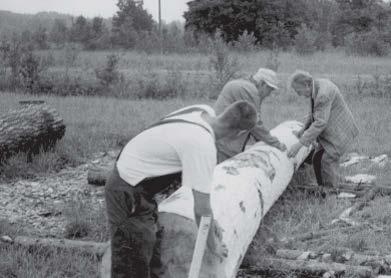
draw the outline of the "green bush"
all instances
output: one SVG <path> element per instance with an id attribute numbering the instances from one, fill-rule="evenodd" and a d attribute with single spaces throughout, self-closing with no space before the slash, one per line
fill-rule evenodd
<path id="1" fill-rule="evenodd" d="M 374 29 L 369 32 L 363 33 L 357 33 L 351 34 L 345 38 L 345 50 L 348 55 L 373 56 L 379 56 L 377 57 L 387 56 L 389 52 L 390 44 L 386 42 L 384 36 L 375 29 Z"/>
<path id="2" fill-rule="evenodd" d="M 33 94 L 37 94 L 41 93 L 41 81 L 42 77 L 45 72 L 49 67 L 49 66 L 53 64 L 53 58 L 51 55 L 45 56 L 40 56 L 36 55 L 33 51 L 27 51 L 22 55 L 20 63 L 19 70 L 20 85 L 24 88 L 26 92 Z"/>
<path id="3" fill-rule="evenodd" d="M 238 38 L 237 41 L 233 42 L 233 46 L 235 50 L 246 52 L 251 51 L 253 51 L 257 49 L 257 39 L 252 31 L 250 34 L 246 29 Z"/>
<path id="4" fill-rule="evenodd" d="M 172 98 L 183 97 L 187 89 L 187 84 L 181 72 L 176 70 L 170 70 L 163 76 L 156 73 L 150 70 L 145 71 L 147 72 L 141 74 L 136 78 L 135 85 L 135 97 L 141 99 L 145 98 L 162 100 Z"/>
<path id="5" fill-rule="evenodd" d="M 212 53 L 209 59 L 209 66 L 213 73 L 211 81 L 211 84 L 213 88 L 212 94 L 209 97 L 213 98 L 217 97 L 217 94 L 226 83 L 230 80 L 236 77 L 239 70 L 239 65 L 237 57 L 231 57 L 229 50 L 229 46 L 225 42 L 222 37 L 220 31 L 217 31 L 211 43 L 211 48 L 210 52 Z"/>
<path id="6" fill-rule="evenodd" d="M 279 56 L 280 50 L 276 47 L 271 50 L 270 51 L 266 61 L 265 67 L 275 71 L 278 71 L 278 69 L 281 63 Z"/>
<path id="7" fill-rule="evenodd" d="M 315 42 L 316 42 L 317 37 L 317 33 L 309 28 L 304 24 L 303 23 L 300 29 L 299 29 L 294 41 L 294 47 L 296 51 L 299 55 L 308 55 L 313 54 L 316 50 Z"/>
<path id="8" fill-rule="evenodd" d="M 302 55 L 308 55 L 312 54 L 316 51 L 316 47 L 315 44 L 317 36 L 316 32 L 307 27 L 307 25 L 303 24 L 302 24 L 300 29 L 299 29 L 294 41 L 294 46 L 297 54 Z"/>
<path id="9" fill-rule="evenodd" d="M 102 69 L 98 68 L 99 69 L 95 69 L 95 74 L 100 83 L 102 87 L 107 88 L 116 82 L 120 80 L 120 74 L 118 70 L 118 65 L 119 59 L 118 55 L 114 54 L 111 54 L 107 56 L 106 66 Z"/>

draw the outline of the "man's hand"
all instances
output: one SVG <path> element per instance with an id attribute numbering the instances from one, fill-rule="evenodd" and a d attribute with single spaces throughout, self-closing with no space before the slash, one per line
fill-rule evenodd
<path id="1" fill-rule="evenodd" d="M 294 144 L 290 149 L 288 152 L 288 157 L 291 158 L 296 156 L 298 152 L 301 148 L 302 146 L 303 148 L 303 143 L 302 145 L 299 141 L 298 143 Z"/>
<path id="2" fill-rule="evenodd" d="M 228 256 L 228 249 L 226 245 L 216 238 L 215 238 L 213 243 L 210 243 L 210 240 L 208 240 L 208 244 L 207 244 L 209 251 L 220 259 L 221 262 L 222 260 Z"/>
<path id="3" fill-rule="evenodd" d="M 284 143 L 280 142 L 279 143 L 276 147 L 278 149 L 283 152 L 285 152 L 287 149 L 286 145 Z"/>
<path id="4" fill-rule="evenodd" d="M 292 131 L 293 134 L 298 138 L 300 138 L 303 134 L 304 133 L 304 129 L 302 129 L 298 131 Z"/>

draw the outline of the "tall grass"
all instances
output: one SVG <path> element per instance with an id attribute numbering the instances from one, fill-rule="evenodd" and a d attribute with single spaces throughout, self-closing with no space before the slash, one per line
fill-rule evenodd
<path id="1" fill-rule="evenodd" d="M 112 98 L 92 97 L 55 97 L 43 96 L 38 99 L 44 99 L 47 104 L 55 108 L 64 120 L 67 128 L 65 136 L 57 146 L 54 154 L 42 154 L 34 159 L 35 170 L 43 175 L 47 171 L 55 171 L 62 167 L 58 163 L 74 166 L 86 160 L 94 153 L 120 147 L 123 143 L 130 139 L 147 126 L 171 111 L 187 105 L 198 103 L 205 103 L 212 104 L 212 101 L 201 99 L 175 99 L 163 101 L 153 100 L 121 100 Z M 345 91 L 346 99 L 356 119 L 361 132 L 357 143 L 351 146 L 350 151 L 355 151 L 366 154 L 376 154 L 387 153 L 391 155 L 391 143 L 389 139 L 391 135 L 391 129 L 388 123 L 391 116 L 389 108 L 391 99 L 380 99 L 373 97 L 357 97 L 350 93 Z M 302 120 L 309 111 L 309 105 L 306 100 L 287 92 L 282 92 L 266 99 L 261 108 L 263 121 L 271 128 L 285 120 L 297 119 Z M 0 112 L 4 113 L 10 109 L 18 107 L 18 100 L 28 98 L 38 98 L 19 94 L 7 94 L 3 93 L 0 105 Z M 16 176 L 20 173 L 31 173 L 31 168 L 27 171 L 20 171 L 24 168 L 29 168 L 24 156 L 10 160 L 10 165 L 3 167 L 3 172 L 13 173 L 8 176 Z"/>

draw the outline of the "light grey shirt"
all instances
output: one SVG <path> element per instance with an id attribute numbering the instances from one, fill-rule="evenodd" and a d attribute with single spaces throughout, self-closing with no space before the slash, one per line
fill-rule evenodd
<path id="1" fill-rule="evenodd" d="M 280 143 L 278 139 L 270 134 L 269 130 L 264 126 L 260 116 L 261 115 L 260 110 L 262 102 L 264 98 L 259 92 L 255 85 L 250 80 L 244 79 L 238 79 L 229 82 L 224 86 L 214 105 L 214 109 L 217 115 L 221 114 L 228 106 L 237 101 L 247 101 L 255 106 L 258 111 L 258 121 L 256 126 L 250 133 L 253 138 L 257 141 L 263 141 L 268 144 L 274 146 L 278 146 Z M 245 133 L 233 139 L 221 139 L 217 142 L 218 156 L 218 163 L 233 156 L 241 152 L 249 133 Z"/>

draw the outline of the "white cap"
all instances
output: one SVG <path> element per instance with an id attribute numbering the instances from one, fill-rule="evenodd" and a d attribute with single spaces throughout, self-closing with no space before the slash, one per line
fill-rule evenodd
<path id="1" fill-rule="evenodd" d="M 264 68 L 260 68 L 252 77 L 253 78 L 255 82 L 259 83 L 259 82 L 263 81 L 269 86 L 275 89 L 278 89 L 278 86 L 279 80 L 278 80 L 276 72 L 272 70 Z"/>

